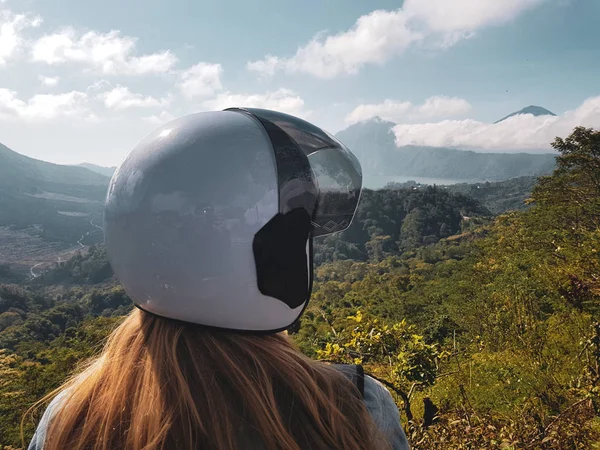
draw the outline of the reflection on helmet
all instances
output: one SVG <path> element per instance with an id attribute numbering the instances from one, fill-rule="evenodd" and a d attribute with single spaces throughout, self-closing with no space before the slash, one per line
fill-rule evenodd
<path id="1" fill-rule="evenodd" d="M 312 284 L 312 238 L 344 230 L 350 225 L 360 197 L 362 178 L 359 162 L 336 138 L 299 118 L 268 110 L 233 108 L 225 111 L 194 114 L 172 121 L 149 134 L 140 142 L 116 171 L 111 181 L 105 207 L 105 239 L 109 259 L 115 273 L 136 305 L 147 311 L 161 316 L 224 329 L 269 332 L 285 329 L 299 317 L 308 302 Z"/>

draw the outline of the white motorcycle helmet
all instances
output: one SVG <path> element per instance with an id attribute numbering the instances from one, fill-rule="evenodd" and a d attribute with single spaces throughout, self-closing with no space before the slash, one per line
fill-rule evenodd
<path id="1" fill-rule="evenodd" d="M 349 228 L 358 204 L 362 186 L 361 168 L 355 156 L 333 136 L 308 122 L 283 113 L 253 108 L 231 108 L 224 111 L 197 113 L 174 120 L 147 135 L 131 152 L 112 177 L 106 201 L 104 219 L 105 242 L 110 264 L 129 296 L 140 309 L 159 316 L 222 329 L 258 332 L 278 332 L 287 328 L 299 318 L 309 301 L 312 285 L 312 239 Z"/>

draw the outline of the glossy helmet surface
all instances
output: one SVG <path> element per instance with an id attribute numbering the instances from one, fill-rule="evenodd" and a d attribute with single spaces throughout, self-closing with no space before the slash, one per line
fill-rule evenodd
<path id="1" fill-rule="evenodd" d="M 144 137 L 115 172 L 110 183 L 105 206 L 104 229 L 108 257 L 116 276 L 136 305 L 145 311 L 168 318 L 231 330 L 274 332 L 287 328 L 298 319 L 309 301 L 312 284 L 312 238 L 342 231 L 350 225 L 360 197 L 362 182 L 360 165 L 352 153 L 332 135 L 301 119 L 273 111 L 248 108 L 233 108 L 223 111 L 196 113 L 167 123 Z"/>

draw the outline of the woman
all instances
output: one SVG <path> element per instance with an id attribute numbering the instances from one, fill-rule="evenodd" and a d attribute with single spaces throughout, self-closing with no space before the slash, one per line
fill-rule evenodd
<path id="1" fill-rule="evenodd" d="M 359 201 L 362 179 L 358 161 L 340 142 L 326 132 L 300 119 L 273 111 L 234 108 L 225 111 L 196 114 L 173 121 L 146 136 L 121 165 L 111 180 L 106 202 L 104 227 L 107 252 L 112 268 L 137 308 L 111 335 L 100 357 L 49 397 L 55 397 L 43 416 L 29 449 L 129 449 L 408 449 L 397 409 L 388 391 L 371 377 L 352 377 L 348 367 L 315 362 L 302 355 L 282 332 L 297 321 L 307 305 L 312 289 L 312 239 L 348 228 Z"/>

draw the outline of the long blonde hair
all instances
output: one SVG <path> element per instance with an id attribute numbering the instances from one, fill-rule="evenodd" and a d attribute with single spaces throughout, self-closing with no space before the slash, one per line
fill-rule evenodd
<path id="1" fill-rule="evenodd" d="M 253 441 L 267 450 L 292 449 L 377 449 L 386 447 L 356 388 L 333 367 L 311 360 L 299 352 L 285 335 L 277 334 L 260 336 L 216 331 L 157 317 L 135 309 L 110 336 L 101 355 L 82 372 L 41 401 L 46 401 L 62 391 L 67 391 L 47 430 L 44 450 L 106 450 L 205 449 L 228 450 L 252 447 Z"/>

